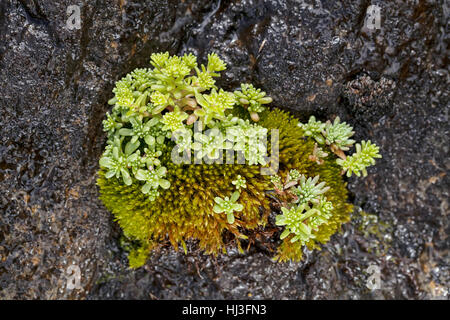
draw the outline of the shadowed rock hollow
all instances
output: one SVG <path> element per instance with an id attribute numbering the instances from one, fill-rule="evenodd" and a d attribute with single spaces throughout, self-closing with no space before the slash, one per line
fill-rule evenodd
<path id="1" fill-rule="evenodd" d="M 448 10 L 443 1 L 401 1 L 394 3 L 379 2 L 382 18 L 380 30 L 369 30 L 363 25 L 369 1 L 342 2 L 319 0 L 291 1 L 77 1 L 5 0 L 0 3 L 0 293 L 1 299 L 22 298 L 56 299 L 61 298 L 210 298 L 293 299 L 316 298 L 446 298 L 450 281 L 448 246 L 448 108 Z M 292 111 L 305 121 L 312 113 L 323 120 L 337 115 L 355 127 L 358 139 L 369 139 L 378 144 L 383 157 L 369 171 L 369 177 L 349 180 L 352 201 L 369 215 L 356 211 L 352 221 L 320 251 L 307 252 L 302 263 L 275 264 L 261 247 L 242 255 L 234 252 L 216 259 L 204 256 L 191 244 L 188 256 L 168 248 L 153 255 L 145 267 L 134 271 L 127 268 L 126 254 L 120 246 L 120 230 L 98 199 L 96 172 L 105 140 L 101 125 L 114 82 L 136 67 L 147 65 L 151 53 L 167 50 L 174 54 L 193 52 L 201 57 L 212 51 L 219 53 L 229 65 L 219 84 L 230 91 L 242 82 L 250 81 L 274 98 L 273 105 Z M 373 263 L 381 268 L 382 289 L 371 292 L 366 286 L 367 267 Z M 67 30 L 67 7 L 74 4 L 81 7 L 81 30 Z M 80 267 L 81 289 L 69 291 L 65 272 L 71 263 Z"/>

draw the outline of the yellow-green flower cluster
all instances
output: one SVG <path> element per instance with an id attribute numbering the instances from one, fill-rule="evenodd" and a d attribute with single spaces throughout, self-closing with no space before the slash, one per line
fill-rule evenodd
<path id="1" fill-rule="evenodd" d="M 113 91 L 115 94 L 115 100 L 113 100 L 113 102 L 122 107 L 130 107 L 134 102 L 134 98 L 132 82 L 131 76 L 127 76 L 121 80 L 116 83 L 116 86 Z"/>
<path id="2" fill-rule="evenodd" d="M 163 130 L 169 130 L 173 132 L 180 130 L 184 130 L 185 128 L 183 121 L 187 119 L 188 116 L 187 113 L 180 111 L 178 108 L 172 112 L 165 113 L 161 121 L 164 125 Z"/>
<path id="3" fill-rule="evenodd" d="M 226 118 L 225 114 L 226 110 L 232 109 L 234 105 L 235 101 L 233 94 L 220 89 L 218 93 L 215 89 L 212 89 L 211 93 L 202 95 L 198 93 L 195 95 L 197 102 L 202 108 L 195 110 L 194 114 L 199 117 L 202 122 L 206 125 L 209 125 L 213 119 L 223 120 Z"/>

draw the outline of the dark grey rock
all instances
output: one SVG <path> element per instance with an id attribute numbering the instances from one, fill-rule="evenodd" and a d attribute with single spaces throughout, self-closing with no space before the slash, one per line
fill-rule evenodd
<path id="1" fill-rule="evenodd" d="M 81 30 L 67 30 L 67 4 L 62 1 L 6 0 L 0 3 L 0 283 L 0 299 L 115 298 L 144 299 L 164 298 L 226 299 L 421 298 L 447 298 L 450 280 L 448 250 L 448 169 L 448 73 L 446 55 L 448 36 L 448 10 L 443 1 L 423 1 L 407 3 L 380 2 L 382 18 L 381 29 L 372 31 L 363 26 L 368 1 L 343 2 L 323 0 L 287 1 L 136 1 L 81 1 Z M 203 57 L 210 51 L 217 51 L 229 65 L 220 82 L 224 88 L 233 89 L 243 82 L 249 81 L 262 88 L 275 99 L 273 105 L 290 110 L 306 120 L 311 113 L 323 119 L 339 116 L 354 126 L 358 139 L 369 139 L 380 145 L 383 156 L 364 178 L 348 180 L 352 201 L 370 215 L 355 212 L 355 218 L 320 251 L 306 252 L 302 263 L 275 264 L 257 247 L 244 255 L 233 253 L 216 259 L 204 256 L 190 243 L 191 254 L 185 255 L 168 248 L 154 254 L 146 266 L 136 271 L 127 269 L 126 255 L 119 244 L 120 230 L 98 199 L 96 172 L 105 139 L 100 126 L 114 82 L 136 67 L 146 65 L 151 53 L 166 50 L 172 53 L 193 52 Z M 382 289 L 373 291 L 366 287 L 367 268 L 374 264 L 381 268 Z M 81 269 L 81 290 L 68 290 L 65 272 L 72 263 Z"/>

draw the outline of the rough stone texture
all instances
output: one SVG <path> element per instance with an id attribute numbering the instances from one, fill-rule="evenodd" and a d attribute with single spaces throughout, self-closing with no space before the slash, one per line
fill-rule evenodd
<path id="1" fill-rule="evenodd" d="M 449 181 L 448 138 L 448 10 L 443 1 L 410 1 L 380 2 L 382 18 L 381 30 L 370 31 L 363 25 L 369 1 L 193 1 L 81 1 L 1 0 L 0 5 L 0 227 L 0 299 L 113 298 L 147 299 L 192 298 L 260 299 L 387 298 L 448 298 L 449 283 L 448 198 Z M 244 255 L 235 253 L 215 259 L 201 255 L 192 245 L 187 256 L 167 248 L 155 254 L 144 268 L 134 271 L 127 269 L 126 255 L 119 245 L 120 230 L 99 201 L 95 175 L 105 139 L 100 126 L 114 82 L 132 69 L 147 64 L 150 53 L 164 50 L 174 53 L 193 52 L 202 56 L 211 51 L 217 51 L 229 65 L 219 85 L 231 90 L 241 82 L 250 81 L 274 97 L 274 105 L 293 111 L 304 120 L 312 113 L 324 120 L 338 115 L 355 127 L 358 139 L 369 139 L 380 145 L 383 156 L 366 178 L 348 180 L 353 202 L 372 216 L 355 212 L 355 218 L 320 251 L 306 252 L 302 263 L 274 264 L 262 248 L 254 248 Z M 370 291 L 366 286 L 367 268 L 371 263 L 381 267 L 382 290 Z M 81 5 L 82 30 L 66 29 L 67 7 L 74 4 Z M 69 291 L 65 272 L 71 263 L 80 267 L 82 289 Z"/>

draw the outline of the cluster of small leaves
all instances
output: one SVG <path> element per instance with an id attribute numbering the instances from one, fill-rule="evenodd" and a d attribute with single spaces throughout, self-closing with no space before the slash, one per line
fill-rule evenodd
<path id="1" fill-rule="evenodd" d="M 233 150 L 237 151 L 242 153 L 249 165 L 253 165 L 258 164 L 265 165 L 266 163 L 265 157 L 267 149 L 266 148 L 265 142 L 267 138 L 267 129 L 261 126 L 254 124 L 250 124 L 248 120 L 237 119 L 236 125 L 226 128 L 226 135 L 229 140 L 233 142 Z"/>
<path id="2" fill-rule="evenodd" d="M 229 246 L 240 247 L 238 239 L 245 239 L 246 234 L 252 243 L 261 226 L 268 224 L 269 208 L 269 198 L 274 199 L 267 176 L 260 175 L 260 166 L 252 166 L 241 164 L 224 165 L 214 164 L 200 164 L 194 165 L 178 164 L 172 160 L 174 141 L 167 141 L 166 134 L 171 134 L 170 130 L 161 130 L 167 124 L 160 122 L 150 128 L 156 142 L 153 149 L 144 141 L 146 134 L 138 138 L 140 155 L 145 156 L 149 164 L 154 166 L 156 170 L 152 176 L 165 175 L 164 179 L 170 181 L 170 187 L 166 190 L 159 184 L 159 194 L 153 202 L 149 196 L 142 193 L 141 189 L 147 182 L 151 185 L 153 179 L 142 172 L 137 175 L 150 181 L 140 181 L 136 178 L 133 172 L 148 171 L 147 167 L 140 167 L 139 163 L 126 167 L 132 179 L 132 185 L 125 185 L 120 174 L 120 179 L 105 177 L 110 170 L 104 166 L 100 169 L 98 182 L 102 201 L 108 210 L 112 212 L 127 238 L 134 242 L 133 249 L 129 255 L 130 267 L 138 267 L 145 263 L 150 251 L 169 241 L 176 249 L 181 246 L 186 250 L 185 239 L 197 239 L 198 246 L 208 254 L 216 254 L 226 251 Z M 279 148 L 280 176 L 272 176 L 272 180 L 279 183 L 278 194 L 284 207 L 289 209 L 300 204 L 294 202 L 296 195 L 291 191 L 300 181 L 302 175 L 314 177 L 320 175 L 321 180 L 316 185 L 323 181 L 331 188 L 325 194 L 328 199 L 324 199 L 324 194 L 319 195 L 318 204 L 308 203 L 309 208 L 314 206 L 321 212 L 332 212 L 331 216 L 325 223 L 326 215 L 314 215 L 304 220 L 314 236 L 306 245 L 309 249 L 319 248 L 321 243 L 326 243 L 342 224 L 348 221 L 352 206 L 347 201 L 347 191 L 339 168 L 331 157 L 323 158 L 323 165 L 317 165 L 310 162 L 307 157 L 313 152 L 314 142 L 309 139 L 304 139 L 304 132 L 298 125 L 298 120 L 288 113 L 277 109 L 262 112 L 259 124 L 269 130 L 276 129 L 280 131 Z M 107 135 L 112 137 L 106 148 L 112 153 L 114 138 L 120 129 L 133 129 L 133 124 L 125 119 L 131 116 L 125 107 L 115 107 L 105 122 L 110 131 Z M 303 247 L 300 241 L 290 242 L 295 235 L 291 233 L 279 245 L 275 259 L 282 261 L 292 260 L 299 261 L 302 256 Z M 213 120 L 209 127 L 224 131 L 228 128 L 243 124 L 228 115 L 225 120 Z M 143 127 L 152 117 L 159 117 L 161 121 L 164 115 L 170 111 L 166 109 L 159 116 L 138 112 L 143 116 L 142 121 Z M 191 131 L 182 142 L 186 148 L 192 148 L 193 135 Z M 133 136 L 118 135 L 119 142 L 125 147 Z M 239 191 L 239 197 L 233 202 L 232 196 L 235 191 Z M 232 111 L 234 115 L 242 113 L 243 107 Z M 165 142 L 160 146 L 158 136 L 164 136 Z M 217 204 L 216 211 L 221 211 L 218 215 L 212 208 Z M 157 169 L 161 166 L 166 167 L 167 171 Z M 172 138 L 180 131 L 172 132 Z M 289 168 L 297 168 L 288 174 Z M 244 207 L 240 212 L 239 203 Z M 115 112 L 119 108 L 124 112 Z"/>
<path id="3" fill-rule="evenodd" d="M 242 188 L 244 189 L 247 188 L 246 181 L 247 180 L 240 175 L 238 175 L 236 179 L 232 181 L 232 184 L 235 185 L 236 189 L 239 190 Z"/>
<path id="4" fill-rule="evenodd" d="M 325 182 L 319 182 L 319 176 L 306 178 L 305 175 L 299 173 L 297 170 L 293 169 L 288 174 L 284 182 L 282 182 L 282 178 L 278 176 L 272 176 L 271 180 L 278 195 L 281 203 L 281 208 L 282 214 L 276 217 L 276 225 L 286 227 L 279 238 L 283 239 L 290 237 L 291 244 L 298 241 L 303 245 L 315 238 L 315 232 L 317 232 L 320 226 L 328 221 L 332 214 L 333 206 L 331 202 L 327 200 L 323 194 L 327 192 L 330 188 L 325 186 Z"/>
<path id="5" fill-rule="evenodd" d="M 226 63 L 215 53 L 209 54 L 207 64 L 198 65 L 196 57 L 192 54 L 186 54 L 182 56 L 170 56 L 168 52 L 152 54 L 150 62 L 154 69 L 137 69 L 119 81 L 114 89 L 115 97 L 110 100 L 110 104 L 116 104 L 124 108 L 144 113 L 159 114 L 166 110 L 177 113 L 164 116 L 164 123 L 172 132 L 182 129 L 185 124 L 189 125 L 200 119 L 204 125 L 208 125 L 212 120 L 224 120 L 226 111 L 232 109 L 236 103 L 247 106 L 250 113 L 263 111 L 262 104 L 270 103 L 272 99 L 259 89 L 247 84 L 242 84 L 242 91 L 228 92 L 218 88 L 215 83 L 215 78 L 221 76 L 217 73 L 226 69 Z"/>
<path id="6" fill-rule="evenodd" d="M 265 109 L 264 105 L 272 102 L 272 97 L 267 97 L 265 92 L 260 89 L 256 89 L 252 84 L 241 84 L 241 90 L 234 91 L 234 95 L 236 96 L 237 103 L 247 109 L 250 113 L 251 118 L 255 121 L 259 121 L 259 117 L 258 113 L 262 113 Z"/>
<path id="7" fill-rule="evenodd" d="M 203 94 L 196 93 L 195 97 L 198 104 L 202 107 L 194 110 L 194 116 L 199 118 L 205 125 L 211 124 L 214 119 L 221 120 L 225 120 L 225 111 L 232 109 L 235 103 L 235 99 L 232 93 L 222 90 L 216 91 L 216 89 L 212 89 L 210 94 Z"/>
<path id="8" fill-rule="evenodd" d="M 350 177 L 354 173 L 359 177 L 362 171 L 363 176 L 367 176 L 367 167 L 375 164 L 375 158 L 381 158 L 381 155 L 379 153 L 379 147 L 374 144 L 372 144 L 370 140 L 366 141 L 361 141 L 361 144 L 357 143 L 356 146 L 356 151 L 351 156 L 347 156 L 346 159 L 337 159 L 337 163 L 347 172 L 347 176 Z"/>
<path id="9" fill-rule="evenodd" d="M 215 204 L 212 210 L 216 213 L 220 213 L 224 212 L 227 216 L 227 220 L 229 224 L 233 224 L 235 220 L 234 213 L 235 211 L 238 212 L 242 211 L 244 207 L 242 204 L 236 203 L 240 196 L 240 189 L 243 188 L 243 189 L 247 188 L 246 183 L 246 179 L 239 174 L 236 179 L 231 182 L 236 187 L 236 191 L 232 193 L 231 197 L 226 196 L 225 198 L 217 197 L 214 198 Z"/>
<path id="10" fill-rule="evenodd" d="M 123 180 L 124 185 L 130 185 L 135 181 L 143 181 L 142 190 L 150 199 L 154 199 L 159 195 L 158 187 L 166 189 L 171 185 L 168 181 L 164 179 L 166 168 L 162 166 L 159 158 L 162 154 L 161 149 L 167 139 L 171 137 L 170 131 L 166 130 L 161 116 L 150 117 L 149 113 L 130 108 L 124 103 L 127 90 L 135 90 L 149 80 L 146 69 L 137 69 L 125 78 L 118 82 L 114 90 L 116 97 L 111 103 L 115 104 L 111 113 L 107 113 L 107 119 L 103 121 L 103 127 L 108 136 L 107 146 L 99 162 L 100 166 L 107 170 L 105 177 L 110 178 L 115 177 Z M 142 97 L 132 102 L 142 106 Z M 128 87 L 124 88 L 126 82 Z"/>
<path id="11" fill-rule="evenodd" d="M 323 136 L 323 132 L 325 128 L 326 125 L 320 121 L 316 121 L 316 118 L 313 116 L 311 116 L 308 122 L 304 124 L 300 122 L 299 123 L 298 125 L 304 130 L 304 134 L 305 136 L 309 136 L 315 139 L 318 143 L 322 145 L 325 144 L 325 140 Z"/>
<path id="12" fill-rule="evenodd" d="M 217 197 L 214 198 L 215 203 L 216 203 L 213 208 L 214 213 L 225 213 L 227 216 L 227 220 L 229 224 L 233 224 L 235 220 L 234 213 L 236 211 L 242 211 L 243 207 L 243 205 L 238 203 L 237 202 L 240 196 L 240 192 L 239 191 L 235 191 L 231 196 L 231 197 L 226 196 L 225 198 Z"/>
<path id="13" fill-rule="evenodd" d="M 314 116 L 311 116 L 308 122 L 304 124 L 300 123 L 299 122 L 299 126 L 304 130 L 305 136 L 309 136 L 313 138 L 321 145 L 325 144 L 330 146 L 333 151 L 338 150 L 346 151 L 350 149 L 349 148 L 355 141 L 349 138 L 354 134 L 353 128 L 344 122 L 340 122 L 340 118 L 336 117 L 335 121 L 333 123 L 329 120 L 325 123 L 316 120 Z"/>
<path id="14" fill-rule="evenodd" d="M 356 141 L 349 138 L 354 135 L 353 127 L 344 122 L 340 122 L 340 118 L 336 117 L 333 123 L 329 120 L 325 123 L 325 129 L 322 133 L 324 137 L 326 144 L 330 146 L 332 150 L 340 150 L 345 151 L 349 150 L 349 146 L 350 148 Z"/>
<path id="15" fill-rule="evenodd" d="M 154 200 L 159 194 L 158 189 L 160 187 L 166 189 L 170 187 L 169 181 L 165 179 L 166 168 L 162 166 L 159 157 L 162 155 L 161 148 L 171 133 L 162 129 L 161 117 L 147 118 L 139 114 L 131 116 L 123 115 L 124 110 L 117 106 L 113 109 L 113 115 L 104 120 L 104 129 L 108 134 L 108 139 L 106 148 L 99 162 L 101 167 L 107 169 L 105 176 L 107 178 L 115 177 L 123 180 L 124 185 L 131 185 L 135 181 L 143 181 L 142 192 L 148 195 L 150 199 Z M 114 118 L 114 125 L 111 124 Z"/>
<path id="16" fill-rule="evenodd" d="M 318 175 L 313 178 L 309 177 L 307 180 L 303 174 L 298 180 L 298 184 L 292 188 L 292 192 L 296 195 L 297 199 L 293 203 L 303 203 L 316 202 L 319 196 L 329 190 L 329 187 L 325 187 L 325 182 L 318 183 L 319 177 Z"/>
<path id="17" fill-rule="evenodd" d="M 324 157 L 325 159 L 328 155 L 321 147 L 320 148 L 316 142 L 314 145 L 314 148 L 312 154 L 308 157 L 311 161 L 315 162 L 319 165 L 323 164 L 324 162 Z"/>
<path id="18" fill-rule="evenodd" d="M 232 148 L 233 144 L 225 139 L 224 135 L 220 131 L 218 128 L 212 128 L 208 133 L 210 134 L 204 134 L 200 132 L 196 132 L 194 135 L 194 141 L 192 144 L 192 149 L 196 151 L 195 156 L 200 159 L 206 156 L 211 160 L 218 159 L 221 154 L 221 150 L 227 150 Z"/>
<path id="19" fill-rule="evenodd" d="M 261 127 L 230 115 L 235 103 L 249 105 L 249 112 L 258 112 L 262 110 L 261 105 L 272 101 L 264 92 L 250 85 L 242 84 L 242 91 L 228 92 L 218 88 L 215 83 L 215 78 L 219 77 L 219 72 L 226 69 L 226 65 L 215 52 L 208 55 L 207 64 L 198 65 L 196 56 L 189 54 L 181 56 L 171 56 L 167 52 L 152 54 L 150 62 L 153 68 L 138 68 L 117 82 L 113 92 L 115 96 L 108 103 L 115 106 L 103 122 L 103 126 L 108 135 L 107 147 L 100 161 L 100 167 L 107 169 L 105 177 L 122 179 L 125 185 L 131 185 L 134 181 L 142 183 L 142 192 L 148 195 L 150 199 L 155 199 L 159 194 L 159 188 L 167 189 L 171 184 L 165 179 L 166 169 L 160 165 L 161 147 L 171 136 L 177 143 L 179 152 L 190 150 L 200 159 L 207 156 L 211 159 L 216 159 L 222 154 L 221 150 L 232 149 L 243 153 L 249 164 L 265 164 L 266 147 L 263 143 L 267 130 Z M 211 129 L 213 134 L 193 133 L 193 127 L 197 123 L 200 130 Z M 231 133 L 225 138 L 226 129 Z"/>
<path id="20" fill-rule="evenodd" d="M 223 121 L 216 121 L 209 124 L 209 129 L 204 132 L 189 127 L 181 131 L 174 132 L 173 136 L 178 148 L 178 152 L 189 152 L 193 151 L 194 156 L 196 160 L 203 159 L 207 161 L 216 160 L 222 157 L 222 161 L 225 155 L 224 151 L 231 150 L 238 153 L 238 162 L 240 155 L 249 165 L 266 164 L 267 148 L 265 142 L 267 139 L 267 129 L 259 125 L 250 123 L 250 121 L 239 118 L 229 114 Z"/>
<path id="21" fill-rule="evenodd" d="M 333 153 L 339 157 L 336 161 L 342 168 L 344 173 L 349 177 L 354 173 L 359 177 L 363 172 L 363 176 L 367 175 L 367 167 L 375 164 L 375 158 L 381 158 L 378 147 L 369 141 L 356 144 L 356 152 L 351 156 L 347 156 L 343 151 L 348 151 L 355 142 L 351 137 L 354 133 L 353 128 L 345 122 L 341 122 L 338 116 L 333 123 L 330 120 L 325 123 L 316 120 L 314 116 L 311 116 L 308 122 L 304 124 L 301 123 L 297 124 L 304 130 L 304 135 L 313 138 L 320 145 L 328 145 Z M 318 164 L 323 164 L 323 159 L 329 155 L 316 144 L 313 153 L 308 158 Z"/>

